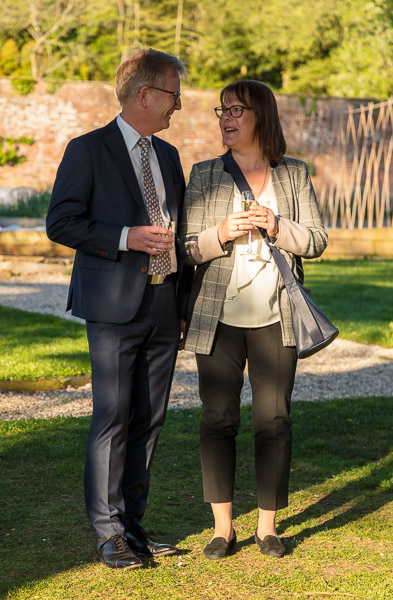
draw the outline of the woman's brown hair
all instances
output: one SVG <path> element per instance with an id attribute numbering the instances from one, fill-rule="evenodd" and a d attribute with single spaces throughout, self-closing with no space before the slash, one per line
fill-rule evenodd
<path id="1" fill-rule="evenodd" d="M 269 161 L 281 161 L 286 151 L 286 141 L 281 126 L 278 113 L 277 104 L 273 92 L 266 84 L 253 80 L 242 80 L 237 82 L 229 84 L 222 89 L 220 93 L 220 102 L 224 103 L 229 96 L 235 96 L 242 104 L 253 108 L 256 120 L 254 132 L 254 137 L 258 142 L 262 152 Z"/>

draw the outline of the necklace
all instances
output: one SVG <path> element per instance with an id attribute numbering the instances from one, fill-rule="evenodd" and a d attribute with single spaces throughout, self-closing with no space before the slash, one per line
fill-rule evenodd
<path id="1" fill-rule="evenodd" d="M 262 185 L 259 190 L 259 191 L 255 196 L 254 194 L 255 200 L 260 196 L 260 195 L 265 186 L 267 178 L 269 161 L 267 160 L 266 159 L 265 168 L 265 172 L 263 181 Z"/>

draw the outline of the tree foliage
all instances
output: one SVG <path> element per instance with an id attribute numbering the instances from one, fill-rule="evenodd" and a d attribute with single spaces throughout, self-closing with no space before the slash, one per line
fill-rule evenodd
<path id="1" fill-rule="evenodd" d="M 24 156 L 20 152 L 20 144 L 30 145 L 34 143 L 34 140 L 25 137 L 15 138 L 8 138 L 0 137 L 0 167 L 4 165 L 13 165 L 17 164 L 26 160 Z"/>
<path id="2" fill-rule="evenodd" d="M 0 10 L 0 74 L 14 78 L 51 79 L 113 80 L 118 63 L 136 45 L 155 48 L 179 55 L 187 65 L 190 85 L 201 87 L 218 87 L 230 81 L 246 77 L 265 81 L 278 91 L 297 94 L 326 94 L 335 96 L 385 98 L 393 94 L 393 9 L 391 0 L 264 0 L 255 0 L 250 6 L 235 0 L 93 0 L 3 0 Z"/>

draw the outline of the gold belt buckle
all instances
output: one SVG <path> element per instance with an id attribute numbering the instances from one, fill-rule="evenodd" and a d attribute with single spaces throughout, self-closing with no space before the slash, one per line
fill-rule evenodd
<path id="1" fill-rule="evenodd" d="M 164 282 L 165 276 L 161 274 L 152 274 L 148 275 L 148 283 L 154 285 L 161 284 Z"/>

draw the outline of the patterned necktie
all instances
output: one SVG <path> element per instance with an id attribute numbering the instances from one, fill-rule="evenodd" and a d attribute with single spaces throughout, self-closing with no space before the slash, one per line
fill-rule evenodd
<path id="1" fill-rule="evenodd" d="M 147 211 L 151 223 L 156 222 L 163 223 L 163 219 L 159 203 L 149 160 L 150 146 L 150 139 L 141 137 L 138 142 L 141 149 L 141 160 L 143 176 L 144 198 Z M 150 272 L 153 274 L 161 274 L 165 276 L 171 272 L 171 261 L 169 251 L 165 251 L 155 256 L 151 256 Z"/>

